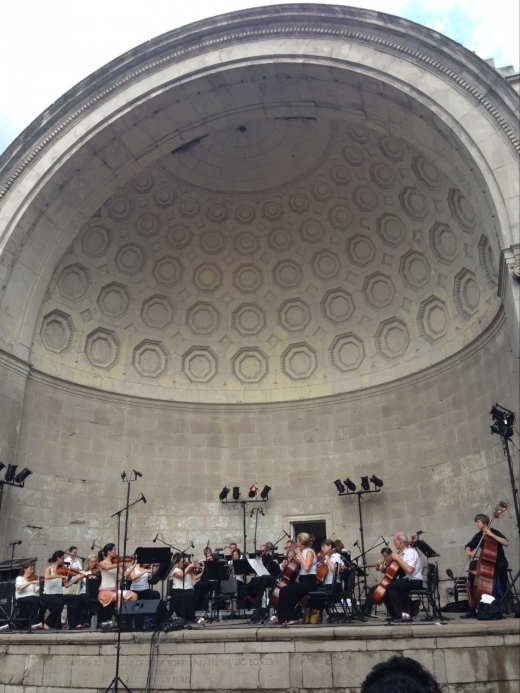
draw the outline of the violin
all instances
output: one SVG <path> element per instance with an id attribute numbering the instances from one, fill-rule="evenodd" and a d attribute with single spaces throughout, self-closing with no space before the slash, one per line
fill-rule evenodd
<path id="1" fill-rule="evenodd" d="M 59 576 L 70 577 L 76 577 L 82 575 L 83 571 L 78 570 L 70 568 L 66 566 L 58 566 L 56 570 L 56 572 Z"/>
<path id="2" fill-rule="evenodd" d="M 114 564 L 127 563 L 131 563 L 135 561 L 136 559 L 135 555 L 133 556 L 118 556 L 112 557 L 112 563 Z"/>
<path id="3" fill-rule="evenodd" d="M 45 580 L 45 577 L 34 574 L 32 574 L 32 575 L 26 578 L 25 578 L 27 582 L 34 582 L 41 581 Z"/>

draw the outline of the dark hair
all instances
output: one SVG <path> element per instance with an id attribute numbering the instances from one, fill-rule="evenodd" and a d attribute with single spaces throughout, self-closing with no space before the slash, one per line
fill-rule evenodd
<path id="1" fill-rule="evenodd" d="M 383 555 L 387 555 L 387 556 L 391 554 L 392 552 L 391 548 L 389 547 L 383 547 L 381 550 L 381 554 Z"/>
<path id="2" fill-rule="evenodd" d="M 441 688 L 431 673 L 417 661 L 408 657 L 394 656 L 386 662 L 376 664 L 369 673 L 362 685 L 360 693 L 441 693 Z"/>
<path id="3" fill-rule="evenodd" d="M 272 542 L 266 542 L 265 545 L 267 551 L 272 551 L 274 550 L 274 546 Z"/>
<path id="4" fill-rule="evenodd" d="M 240 559 L 241 554 L 240 550 L 237 548 L 233 550 L 231 554 L 233 557 L 233 554 L 238 554 L 238 555 Z"/>
<path id="5" fill-rule="evenodd" d="M 53 554 L 48 560 L 49 564 L 51 564 L 56 562 L 58 558 L 65 556 L 65 552 L 61 550 L 56 550 Z"/>
<path id="6" fill-rule="evenodd" d="M 490 524 L 490 517 L 484 514 L 477 514 L 474 519 L 474 522 L 477 522 L 479 520 L 487 526 Z"/>
<path id="7" fill-rule="evenodd" d="M 31 561 L 26 561 L 28 562 L 23 563 L 20 570 L 19 575 L 19 576 L 23 576 L 24 573 L 27 568 L 31 566 L 32 566 L 34 569 L 36 565 L 35 562 Z"/>
<path id="8" fill-rule="evenodd" d="M 69 546 L 68 552 L 75 550 L 77 550 L 77 546 L 71 546 L 70 548 Z"/>
<path id="9" fill-rule="evenodd" d="M 109 552 L 110 551 L 115 547 L 115 543 L 109 543 L 104 546 L 102 550 L 98 551 L 98 562 L 102 562 L 107 556 Z"/>
<path id="10" fill-rule="evenodd" d="M 334 540 L 325 538 L 321 541 L 321 545 L 322 547 L 325 545 L 333 547 L 335 547 L 335 545 Z"/>

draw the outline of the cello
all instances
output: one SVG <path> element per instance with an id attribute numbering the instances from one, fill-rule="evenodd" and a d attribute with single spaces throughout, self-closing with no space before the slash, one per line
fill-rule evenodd
<path id="1" fill-rule="evenodd" d="M 278 606 L 280 591 L 281 588 L 294 582 L 299 574 L 301 566 L 296 556 L 292 556 L 289 560 L 270 597 L 268 606 L 274 608 Z"/>
<path id="2" fill-rule="evenodd" d="M 467 583 L 469 604 L 472 608 L 476 608 L 484 594 L 492 595 L 494 584 L 497 555 L 497 541 L 492 537 L 484 533 L 475 552 L 481 547 L 476 574 L 473 585 L 473 590 Z M 508 508 L 508 504 L 504 501 L 500 501 L 496 507 L 488 527 L 489 530 L 493 524 L 494 520 L 499 518 Z"/>

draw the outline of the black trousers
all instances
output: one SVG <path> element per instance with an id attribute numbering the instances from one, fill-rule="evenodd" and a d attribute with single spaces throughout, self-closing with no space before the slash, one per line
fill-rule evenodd
<path id="1" fill-rule="evenodd" d="M 27 619 L 30 625 L 33 625 L 41 621 L 40 612 L 43 608 L 40 602 L 40 597 L 32 595 L 31 596 L 23 597 L 17 599 L 17 606 L 20 607 L 27 608 Z"/>
<path id="2" fill-rule="evenodd" d="M 278 606 L 278 617 L 280 622 L 292 621 L 298 619 L 298 615 L 296 611 L 298 603 L 301 599 L 311 591 L 316 590 L 316 575 L 300 575 L 299 581 L 281 588 Z"/>
<path id="3" fill-rule="evenodd" d="M 45 609 L 49 610 L 49 614 L 45 620 L 45 623 L 49 628 L 61 630 L 61 616 L 64 606 L 64 602 L 62 599 L 62 595 L 48 594 L 50 595 L 44 594 L 41 597 L 41 602 Z"/>
<path id="4" fill-rule="evenodd" d="M 67 607 L 67 621 L 69 629 L 72 630 L 78 626 L 83 624 L 83 620 L 85 600 L 83 595 L 64 594 L 59 596 L 60 598 Z"/>
<path id="5" fill-rule="evenodd" d="M 411 590 L 423 588 L 423 581 L 420 579 L 411 580 L 402 578 L 393 581 L 387 586 L 385 596 L 383 600 L 391 616 L 395 618 L 401 618 L 402 613 L 408 612 L 408 595 Z"/>
<path id="6" fill-rule="evenodd" d="M 246 586 L 246 594 L 252 598 L 252 607 L 257 608 L 262 606 L 262 600 L 265 590 L 269 589 L 273 583 L 271 576 L 262 575 L 252 578 Z"/>
<path id="7" fill-rule="evenodd" d="M 170 615 L 176 614 L 177 616 L 187 620 L 195 620 L 195 595 L 193 589 L 181 590 L 183 589 L 172 589 L 170 593 Z"/>
<path id="8" fill-rule="evenodd" d="M 161 597 L 160 592 L 156 590 L 150 589 L 138 591 L 134 590 L 134 591 L 138 596 L 138 600 L 145 600 L 160 599 Z"/>

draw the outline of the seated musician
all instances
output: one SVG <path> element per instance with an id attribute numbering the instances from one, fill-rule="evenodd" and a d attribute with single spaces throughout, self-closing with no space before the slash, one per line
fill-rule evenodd
<path id="1" fill-rule="evenodd" d="M 137 594 L 130 590 L 119 590 L 118 580 L 123 576 L 126 580 L 132 568 L 126 569 L 124 561 L 118 561 L 116 545 L 108 542 L 98 554 L 99 568 L 101 572 L 101 582 L 99 590 L 98 599 L 102 606 L 106 607 L 113 602 L 117 602 L 118 610 L 120 607 L 121 597 L 123 601 L 133 601 L 137 600 Z"/>
<path id="2" fill-rule="evenodd" d="M 30 626 L 41 627 L 45 630 L 50 630 L 51 626 L 47 622 L 41 623 L 41 616 L 45 608 L 40 601 L 40 580 L 38 576 L 34 575 L 35 567 L 35 563 L 29 562 L 25 562 L 22 566 L 19 574 L 15 582 L 15 598 L 17 602 L 17 606 L 24 606 L 28 607 L 28 621 Z M 60 614 L 63 607 L 61 604 L 58 608 Z M 54 615 L 51 610 L 50 620 L 52 624 L 52 618 Z"/>
<path id="3" fill-rule="evenodd" d="M 79 595 L 65 593 L 63 589 L 70 586 L 73 578 L 70 573 L 70 569 L 64 566 L 65 552 L 57 549 L 49 560 L 49 566 L 45 569 L 44 576 L 45 581 L 43 602 L 49 604 L 49 608 L 54 609 L 56 613 L 60 612 L 59 623 L 57 618 L 53 619 L 52 628 L 61 629 L 61 612 L 65 604 L 67 607 L 67 619 L 69 629 L 81 629 L 83 624 L 82 618 L 83 614 L 82 606 L 83 602 Z M 61 611 L 57 604 L 61 601 Z"/>
<path id="4" fill-rule="evenodd" d="M 482 514 L 477 514 L 474 519 L 477 529 L 479 530 L 465 546 L 466 555 L 469 557 L 474 557 L 477 548 L 483 539 L 483 534 L 496 541 L 497 554 L 495 566 L 495 582 L 492 596 L 499 599 L 505 592 L 507 588 L 507 578 L 508 562 L 505 556 L 504 547 L 509 547 L 509 541 L 498 529 L 489 529 L 490 520 L 489 516 Z M 472 618 L 476 617 L 476 609 L 478 605 L 476 603 L 467 614 L 460 617 L 463 618 Z M 469 581 L 472 587 L 475 575 L 470 571 Z"/>
<path id="5" fill-rule="evenodd" d="M 278 621 L 287 625 L 298 624 L 297 606 L 300 600 L 311 591 L 316 589 L 316 572 L 317 564 L 316 555 L 311 547 L 313 542 L 312 535 L 305 533 L 301 533 L 297 536 L 295 548 L 295 553 L 301 567 L 297 582 L 287 585 L 280 589 L 280 594 L 278 606 Z"/>
<path id="6" fill-rule="evenodd" d="M 335 547 L 334 541 L 330 539 L 324 539 L 321 543 L 322 559 L 328 567 L 328 571 L 317 589 L 330 589 L 333 579 L 334 570 L 336 565 L 338 566 L 338 575 L 344 568 L 344 564 L 338 551 L 332 552 Z M 337 593 L 341 591 L 341 583 L 339 577 L 338 578 L 336 588 Z"/>
<path id="7" fill-rule="evenodd" d="M 130 590 L 137 594 L 138 600 L 143 600 L 160 599 L 161 597 L 160 592 L 151 588 L 150 585 L 150 579 L 153 571 L 151 566 L 144 566 L 136 562 L 135 561 L 131 567 L 128 577 L 131 581 Z"/>
<path id="8" fill-rule="evenodd" d="M 389 563 L 392 550 L 388 547 L 382 547 L 381 552 L 382 558 L 377 561 L 374 567 L 378 571 L 384 574 Z M 360 609 L 361 613 L 366 616 L 370 615 L 374 604 L 372 597 L 379 583 L 369 588 L 365 603 Z"/>
<path id="9" fill-rule="evenodd" d="M 396 561 L 403 570 L 405 574 L 399 579 L 395 579 L 387 585 L 384 598 L 384 602 L 389 612 L 390 617 L 394 619 L 399 619 L 410 620 L 411 616 L 407 613 L 408 603 L 408 595 L 411 590 L 418 589 L 422 589 L 423 585 L 422 568 L 420 558 L 416 549 L 407 545 L 409 540 L 407 535 L 403 532 L 399 532 L 394 535 L 393 543 L 397 551 L 390 554 L 391 561 Z"/>
<path id="10" fill-rule="evenodd" d="M 244 577 L 246 576 L 236 574 L 235 571 L 233 562 L 236 561 L 242 560 L 242 555 L 239 549 L 235 548 L 231 554 L 231 559 L 228 564 L 231 566 L 230 577 L 235 577 L 237 581 L 237 607 L 242 609 L 245 605 L 245 588 Z"/>
<path id="11" fill-rule="evenodd" d="M 274 559 L 274 545 L 270 542 L 260 545 L 260 554 L 259 558 L 270 575 L 258 575 L 252 578 L 246 586 L 246 599 L 251 605 L 255 609 L 262 606 L 262 599 L 266 590 L 268 590 L 274 583 L 274 579 L 279 576 L 280 570 L 279 564 Z"/>
<path id="12" fill-rule="evenodd" d="M 191 621 L 195 620 L 195 601 L 194 584 L 203 576 L 204 568 L 199 572 L 194 571 L 200 567 L 197 563 L 190 561 L 186 554 L 176 553 L 173 557 L 173 569 L 171 573 L 172 583 L 170 594 L 170 615 L 175 615 L 186 620 Z"/>

